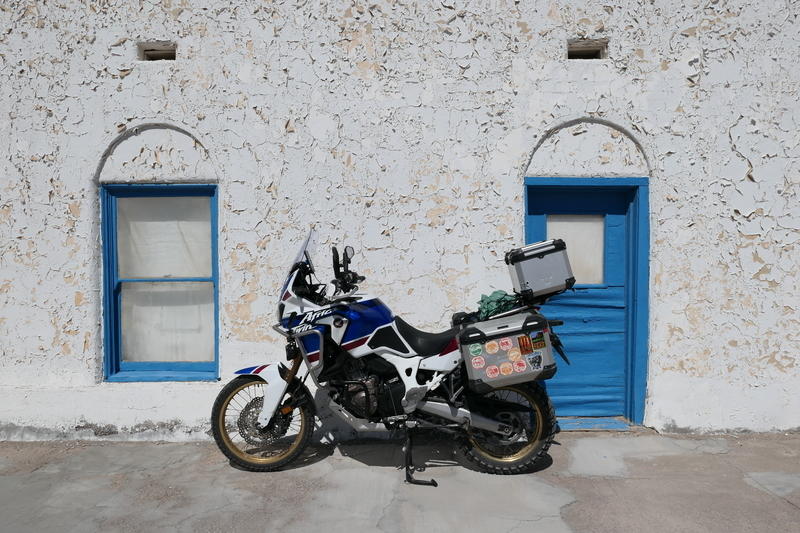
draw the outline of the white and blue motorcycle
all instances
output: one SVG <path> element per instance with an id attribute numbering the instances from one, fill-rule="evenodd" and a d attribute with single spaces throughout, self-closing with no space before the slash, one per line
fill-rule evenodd
<path id="1" fill-rule="evenodd" d="M 559 348 L 558 339 L 550 328 L 558 323 L 546 319 L 537 311 L 544 298 L 519 294 L 517 307 L 479 323 L 474 313 L 456 313 L 452 328 L 437 334 L 420 331 L 393 314 L 380 299 L 357 291 L 364 278 L 350 268 L 354 250 L 347 245 L 341 260 L 335 246 L 332 250 L 334 275 L 332 295 L 327 294 L 328 285 L 316 281 L 309 245 L 313 230 L 300 248 L 280 293 L 278 307 L 279 323 L 273 328 L 286 339 L 286 358 L 289 364 L 263 364 L 242 369 L 219 393 L 212 410 L 212 433 L 222 452 L 237 466 L 254 471 L 274 471 L 294 461 L 311 441 L 317 406 L 305 383 L 310 378 L 334 413 L 357 430 L 399 429 L 405 432 L 406 480 L 411 483 L 436 485 L 435 481 L 414 480 L 411 453 L 413 432 L 425 428 L 436 428 L 460 435 L 466 457 L 484 471 L 497 474 L 514 474 L 532 471 L 551 445 L 557 426 L 553 408 L 544 387 L 538 382 L 555 374 L 556 366 L 548 349 Z"/>

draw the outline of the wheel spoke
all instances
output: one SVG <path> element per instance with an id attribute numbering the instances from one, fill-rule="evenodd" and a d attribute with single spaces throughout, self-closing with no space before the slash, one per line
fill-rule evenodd
<path id="1" fill-rule="evenodd" d="M 264 396 L 264 384 L 260 382 L 251 382 L 244 385 L 229 396 L 223 406 L 223 413 L 220 418 L 223 439 L 227 442 L 231 451 L 247 461 L 260 462 L 266 461 L 271 462 L 277 460 L 294 448 L 301 438 L 305 424 L 305 415 L 302 409 L 295 408 L 289 413 L 285 414 L 278 411 L 267 426 L 262 427 L 258 423 Z"/>

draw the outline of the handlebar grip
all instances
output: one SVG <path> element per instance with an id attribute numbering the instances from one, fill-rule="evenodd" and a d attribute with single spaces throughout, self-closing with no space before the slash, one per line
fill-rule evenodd
<path id="1" fill-rule="evenodd" d="M 560 320 L 548 320 L 548 323 L 551 327 L 560 326 L 564 324 L 564 321 Z"/>

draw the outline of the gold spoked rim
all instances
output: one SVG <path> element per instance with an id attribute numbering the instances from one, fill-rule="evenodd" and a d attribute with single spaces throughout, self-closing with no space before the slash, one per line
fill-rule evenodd
<path id="1" fill-rule="evenodd" d="M 218 416 L 218 426 L 225 446 L 238 457 L 245 461 L 264 465 L 278 462 L 291 454 L 299 446 L 306 422 L 304 411 L 295 407 L 291 412 L 283 413 L 280 407 L 265 431 L 261 431 L 256 422 L 263 400 L 265 383 L 261 381 L 250 381 L 243 384 L 232 391 L 225 399 Z"/>
<path id="2" fill-rule="evenodd" d="M 511 424 L 515 429 L 512 439 L 504 439 L 497 435 L 477 430 L 471 430 L 469 434 L 469 441 L 479 453 L 489 459 L 502 462 L 514 462 L 527 455 L 542 437 L 543 431 L 543 416 L 538 405 L 527 391 L 514 387 L 504 387 L 493 391 L 487 394 L 488 397 L 494 398 L 522 405 L 530 408 L 531 412 L 501 413 L 497 415 L 498 420 Z"/>

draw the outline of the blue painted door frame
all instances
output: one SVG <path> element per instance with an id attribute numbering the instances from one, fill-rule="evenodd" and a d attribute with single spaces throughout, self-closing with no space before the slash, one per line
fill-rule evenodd
<path id="1" fill-rule="evenodd" d="M 592 205 L 604 205 L 612 213 L 606 217 L 606 234 L 617 230 L 619 236 L 624 234 L 623 247 L 612 243 L 605 249 L 605 264 L 617 264 L 625 267 L 608 270 L 609 277 L 603 281 L 610 289 L 620 285 L 620 298 L 624 298 L 625 314 L 623 318 L 625 326 L 624 403 L 624 417 L 637 424 L 643 423 L 648 359 L 649 219 L 648 196 L 648 178 L 536 178 L 530 177 L 525 179 L 525 233 L 526 243 L 543 239 L 546 231 L 546 207 L 539 205 L 535 214 L 530 212 L 531 200 L 536 200 L 528 195 L 543 191 L 547 197 L 557 200 L 568 201 L 570 212 L 575 214 L 592 212 Z M 564 297 L 579 301 L 578 297 L 569 294 Z M 625 202 L 626 206 L 614 206 L 621 199 Z"/>

